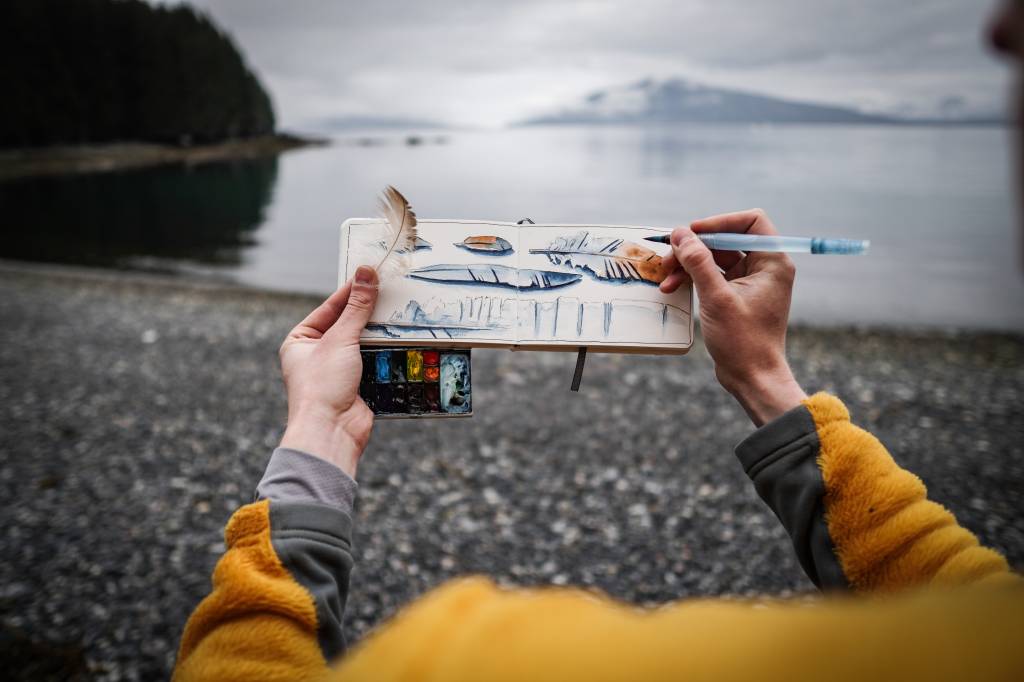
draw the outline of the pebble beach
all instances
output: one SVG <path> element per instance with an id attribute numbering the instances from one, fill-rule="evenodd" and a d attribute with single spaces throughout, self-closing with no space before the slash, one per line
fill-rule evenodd
<path id="1" fill-rule="evenodd" d="M 285 405 L 276 352 L 286 332 L 318 302 L 314 298 L 156 276 L 0 263 L 0 579 L 0 666 L 15 679 L 150 680 L 169 676 L 184 621 L 209 588 L 210 573 L 223 550 L 222 528 L 233 511 L 247 502 L 284 427 Z M 354 576 L 344 625 L 355 642 L 419 595 L 455 576 L 484 573 L 502 585 L 568 585 L 594 589 L 631 604 L 650 606 L 693 596 L 818 598 L 795 559 L 785 532 L 755 492 L 731 451 L 753 429 L 744 413 L 717 384 L 705 349 L 698 343 L 685 358 L 590 354 L 579 393 L 569 393 L 575 354 L 474 350 L 474 412 L 471 419 L 379 421 L 359 469 Z M 974 332 L 799 327 L 790 331 L 790 360 L 807 391 L 827 390 L 844 398 L 855 421 L 879 437 L 900 464 L 921 476 L 934 498 L 1019 570 L 1024 562 L 1024 336 Z"/>

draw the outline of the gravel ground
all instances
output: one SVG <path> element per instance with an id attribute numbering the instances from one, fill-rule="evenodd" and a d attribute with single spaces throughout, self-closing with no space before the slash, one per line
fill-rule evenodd
<path id="1" fill-rule="evenodd" d="M 160 679 L 172 668 L 178 636 L 190 611 L 207 591 L 210 572 L 222 550 L 221 530 L 232 511 L 246 502 L 281 432 L 286 409 L 275 360 L 280 338 L 314 303 L 308 298 L 69 270 L 4 265 L 0 267 L 0 488 L 4 501 L 0 535 L 0 667 L 15 678 Z M 475 351 L 476 417 L 467 420 L 380 422 L 360 470 L 355 572 L 346 625 L 353 640 L 423 592 L 458 574 L 485 573 L 506 584 L 566 584 L 596 587 L 629 602 L 651 605 L 694 595 L 794 595 L 810 591 L 779 524 L 755 495 L 731 450 L 751 430 L 742 412 L 716 384 L 707 354 L 699 346 L 686 358 L 591 355 L 579 395 L 567 391 L 575 359 L 572 354 Z M 922 476 L 933 496 L 1019 568 L 1024 564 L 1024 339 L 1015 336 L 795 329 L 790 345 L 795 371 L 809 389 L 833 390 L 846 400 L 856 420 L 880 436 L 899 462 Z"/>

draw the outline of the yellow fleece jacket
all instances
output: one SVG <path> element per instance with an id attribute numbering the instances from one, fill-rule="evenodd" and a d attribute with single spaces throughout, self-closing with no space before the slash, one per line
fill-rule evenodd
<path id="1" fill-rule="evenodd" d="M 851 423 L 845 407 L 835 398 L 821 393 L 743 443 L 736 451 L 759 493 L 780 518 L 809 577 L 825 589 L 847 588 L 860 595 L 832 596 L 814 602 L 689 600 L 654 609 L 637 609 L 596 594 L 573 589 L 505 590 L 480 577 L 454 581 L 421 598 L 338 661 L 328 661 L 342 646 L 340 623 L 350 568 L 347 520 L 331 517 L 326 506 L 298 509 L 270 499 L 241 508 L 226 528 L 227 551 L 214 572 L 212 593 L 196 608 L 184 631 L 175 672 L 176 680 L 713 680 L 739 678 L 766 680 L 1024 680 L 1024 586 L 999 554 L 984 547 L 941 506 L 927 500 L 922 481 L 898 466 L 877 439 Z M 333 592 L 312 557 L 328 555 L 334 550 Z"/>

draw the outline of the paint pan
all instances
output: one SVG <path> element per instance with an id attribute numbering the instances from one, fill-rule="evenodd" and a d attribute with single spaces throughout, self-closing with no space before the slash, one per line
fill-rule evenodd
<path id="1" fill-rule="evenodd" d="M 472 416 L 471 353 L 469 349 L 406 348 L 367 348 L 360 349 L 363 366 L 360 385 L 360 395 L 377 417 L 386 418 L 463 417 Z"/>

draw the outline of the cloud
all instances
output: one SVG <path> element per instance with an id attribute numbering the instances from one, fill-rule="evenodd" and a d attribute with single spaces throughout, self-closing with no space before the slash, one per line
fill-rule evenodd
<path id="1" fill-rule="evenodd" d="M 282 125 L 300 127 L 337 114 L 377 114 L 442 119 L 469 125 L 497 125 L 558 106 L 590 90 L 649 76 L 680 76 L 782 96 L 856 106 L 874 111 L 934 113 L 955 97 L 960 111 L 1001 111 L 1008 73 L 983 47 L 982 31 L 988 11 L 971 0 L 774 0 L 765 3 L 736 0 L 574 0 L 569 2 L 486 0 L 327 2 L 316 0 L 200 0 L 194 3 L 210 13 L 237 41 L 272 91 Z"/>

